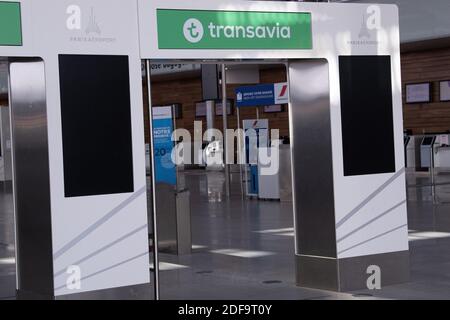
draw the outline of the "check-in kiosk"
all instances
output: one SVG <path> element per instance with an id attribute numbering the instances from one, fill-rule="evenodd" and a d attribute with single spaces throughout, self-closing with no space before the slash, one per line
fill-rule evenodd
<path id="1" fill-rule="evenodd" d="M 449 134 L 441 134 L 437 136 L 435 146 L 435 167 L 440 169 L 438 170 L 442 171 L 449 171 L 450 167 L 450 155 Z"/>
<path id="2" fill-rule="evenodd" d="M 424 136 L 422 140 L 420 148 L 421 162 L 421 167 L 424 168 L 429 168 L 434 167 L 434 154 L 433 156 L 434 149 L 434 145 L 436 141 L 436 136 Z"/>
<path id="3" fill-rule="evenodd" d="M 421 135 L 412 135 L 406 147 L 406 154 L 407 168 L 408 168 L 414 171 L 417 171 L 421 169 L 421 154 L 420 149 L 423 138 L 423 136 Z"/>
<path id="4" fill-rule="evenodd" d="M 408 144 L 410 143 L 411 139 L 411 137 L 410 136 L 405 134 L 404 137 L 404 142 L 405 158 L 405 167 L 407 166 L 408 162 L 408 156 L 407 152 Z"/>

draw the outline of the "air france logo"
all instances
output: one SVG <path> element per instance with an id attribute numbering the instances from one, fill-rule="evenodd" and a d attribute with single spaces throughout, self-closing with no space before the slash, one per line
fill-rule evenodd
<path id="1" fill-rule="evenodd" d="M 190 18 L 184 23 L 183 30 L 184 35 L 185 39 L 191 43 L 196 43 L 200 41 L 203 37 L 204 33 L 204 31 L 202 23 L 198 20 L 194 18 Z"/>

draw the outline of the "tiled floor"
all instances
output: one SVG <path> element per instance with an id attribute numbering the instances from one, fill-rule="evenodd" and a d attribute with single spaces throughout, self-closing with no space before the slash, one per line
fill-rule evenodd
<path id="1" fill-rule="evenodd" d="M 411 282 L 384 288 L 378 291 L 364 291 L 348 293 L 338 293 L 297 287 L 294 283 L 294 247 L 292 213 L 291 203 L 272 202 L 251 200 L 242 201 L 237 176 L 233 174 L 232 195 L 230 201 L 224 200 L 224 176 L 218 172 L 190 171 L 185 173 L 186 183 L 191 192 L 193 254 L 184 256 L 161 254 L 161 299 L 366 299 L 370 298 L 393 299 L 450 299 L 450 203 L 450 184 L 437 187 L 437 200 L 443 203 L 432 205 L 430 188 L 421 186 L 430 183 L 427 174 L 408 174 L 409 218 L 409 227 L 411 231 Z M 0 186 L 0 298 L 14 297 L 14 277 L 13 222 L 11 206 L 11 194 L 8 187 Z M 439 175 L 438 182 L 450 182 L 450 175 Z M 150 298 L 138 294 L 135 298 Z M 364 297 L 368 293 L 373 297 Z M 364 294 L 359 297 L 354 294 Z"/>

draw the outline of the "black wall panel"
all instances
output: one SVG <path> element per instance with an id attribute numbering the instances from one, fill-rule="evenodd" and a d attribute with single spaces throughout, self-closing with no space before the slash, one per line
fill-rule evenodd
<path id="1" fill-rule="evenodd" d="M 392 93 L 391 66 L 390 56 L 339 56 L 340 79 L 341 107 L 344 163 L 344 175 L 349 176 L 387 173 L 395 172 L 395 160 Z"/>
<path id="2" fill-rule="evenodd" d="M 71 197 L 123 193 L 133 192 L 134 188 L 133 173 L 132 135 L 131 129 L 129 67 L 128 56 L 70 55 L 59 55 L 61 107 L 63 142 L 64 174 L 65 197 Z"/>

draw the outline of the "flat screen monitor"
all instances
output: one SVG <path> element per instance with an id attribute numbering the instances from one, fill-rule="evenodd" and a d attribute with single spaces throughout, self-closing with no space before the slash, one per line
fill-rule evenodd
<path id="1" fill-rule="evenodd" d="M 434 144 L 435 139 L 436 138 L 431 136 L 429 137 L 424 137 L 422 141 L 422 145 L 425 146 L 429 146 Z"/>
<path id="2" fill-rule="evenodd" d="M 268 106 L 264 106 L 264 113 L 276 113 L 283 112 L 283 105 L 272 105 Z"/>
<path id="3" fill-rule="evenodd" d="M 182 118 L 182 105 L 180 104 L 170 104 L 166 105 L 163 105 L 153 106 L 153 108 L 166 107 L 172 107 L 173 109 L 173 115 L 172 115 L 175 119 L 179 119 Z"/>
<path id="4" fill-rule="evenodd" d="M 195 106 L 195 116 L 198 117 L 206 117 L 207 113 L 206 106 L 206 102 L 197 102 Z"/>
<path id="5" fill-rule="evenodd" d="M 344 176 L 350 176 L 387 173 L 395 172 L 395 157 L 393 111 L 391 66 L 391 56 L 339 56 L 341 107 L 341 117 L 343 146 Z"/>
<path id="6" fill-rule="evenodd" d="M 431 83 L 418 83 L 416 84 L 407 84 L 406 87 L 406 103 L 427 103 L 431 102 Z"/>
<path id="7" fill-rule="evenodd" d="M 75 197 L 101 195 L 121 193 L 130 193 L 134 191 L 133 168 L 131 111 L 130 96 L 129 63 L 128 56 L 84 55 L 59 55 L 60 96 L 61 102 L 64 179 L 64 191 L 66 197 Z"/>
<path id="8" fill-rule="evenodd" d="M 215 115 L 218 116 L 222 116 L 222 101 L 216 101 L 215 106 Z M 233 101 L 231 100 L 227 100 L 227 115 L 232 115 L 233 111 Z"/>
<path id="9" fill-rule="evenodd" d="M 442 102 L 446 102 L 450 101 L 450 81 L 441 81 L 440 84 L 440 101 Z"/>

